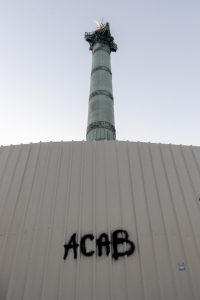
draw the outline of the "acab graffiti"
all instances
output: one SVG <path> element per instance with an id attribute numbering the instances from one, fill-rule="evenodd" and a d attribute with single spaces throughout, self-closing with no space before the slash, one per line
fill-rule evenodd
<path id="1" fill-rule="evenodd" d="M 70 252 L 73 252 L 74 259 L 77 259 L 78 249 L 80 246 L 80 253 L 87 257 L 91 257 L 95 254 L 100 257 L 104 255 L 108 256 L 111 254 L 114 259 L 118 261 L 118 258 L 126 255 L 129 256 L 133 254 L 135 250 L 135 244 L 129 240 L 129 233 L 125 230 L 120 229 L 112 232 L 110 240 L 108 234 L 104 233 L 100 234 L 96 239 L 93 234 L 89 234 L 83 235 L 80 239 L 80 245 L 78 242 L 77 234 L 73 233 L 68 242 L 64 246 L 64 254 L 63 259 L 66 260 Z M 94 244 L 94 239 L 96 247 L 92 247 Z"/>

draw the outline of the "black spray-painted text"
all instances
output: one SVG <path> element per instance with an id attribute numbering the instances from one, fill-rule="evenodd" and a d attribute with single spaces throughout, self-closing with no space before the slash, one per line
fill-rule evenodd
<path id="1" fill-rule="evenodd" d="M 87 234 L 81 237 L 78 244 L 77 233 L 73 233 L 68 242 L 64 246 L 64 255 L 63 259 L 65 260 L 68 256 L 69 252 L 72 251 L 75 259 L 77 259 L 78 252 L 78 248 L 80 247 L 80 251 L 82 255 L 89 257 L 93 256 L 96 252 L 96 255 L 101 257 L 103 254 L 107 256 L 111 253 L 112 257 L 116 260 L 120 257 L 127 255 L 128 256 L 134 253 L 135 249 L 135 246 L 133 242 L 129 240 L 129 236 L 127 230 L 116 230 L 112 232 L 110 241 L 107 233 L 101 233 L 96 239 L 93 234 Z M 95 240 L 95 246 L 93 245 Z"/>

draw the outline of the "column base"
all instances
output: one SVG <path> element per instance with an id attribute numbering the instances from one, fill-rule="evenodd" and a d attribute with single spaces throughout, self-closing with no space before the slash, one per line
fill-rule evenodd
<path id="1" fill-rule="evenodd" d="M 96 128 L 94 129 L 93 129 L 88 132 L 86 137 L 87 141 L 98 140 L 96 141 L 105 140 L 114 140 L 116 139 L 115 134 L 116 133 L 114 133 L 110 130 L 103 128 Z"/>

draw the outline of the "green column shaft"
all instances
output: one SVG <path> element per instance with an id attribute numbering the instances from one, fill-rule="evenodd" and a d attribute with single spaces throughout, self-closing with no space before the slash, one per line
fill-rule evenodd
<path id="1" fill-rule="evenodd" d="M 100 43 L 96 43 L 93 48 L 92 63 L 91 80 L 90 89 L 89 104 L 88 119 L 87 136 L 87 140 L 115 140 L 114 115 L 113 95 L 112 86 L 112 79 L 110 59 L 110 50 L 108 46 Z"/>
<path id="2" fill-rule="evenodd" d="M 111 60 L 110 59 L 111 51 L 113 51 L 110 46 L 109 42 L 101 41 L 101 39 L 96 39 L 93 43 L 90 49 L 92 50 L 92 61 L 91 80 L 90 84 L 89 107 L 88 113 L 87 134 L 86 136 L 88 141 L 93 140 L 115 140 L 116 136 L 115 130 L 114 113 L 114 103 L 112 85 Z M 97 30 L 94 35 L 99 33 Z"/>

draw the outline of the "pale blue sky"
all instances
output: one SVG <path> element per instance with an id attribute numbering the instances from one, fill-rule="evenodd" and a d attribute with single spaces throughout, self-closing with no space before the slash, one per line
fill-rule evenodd
<path id="1" fill-rule="evenodd" d="M 200 145 L 200 0 L 160 0 L 155 1 L 127 0 L 122 1 L 106 0 L 97 1 L 37 0 L 0 0 L 0 145 L 25 143 L 42 141 L 79 140 L 85 140 L 91 65 L 91 53 L 88 49 L 88 45 L 84 40 L 84 32 L 96 29 L 93 21 L 103 18 L 110 22 L 111 30 L 119 49 L 117 53 L 112 54 L 113 87 L 115 102 L 115 120 L 118 140 L 137 141 Z"/>

